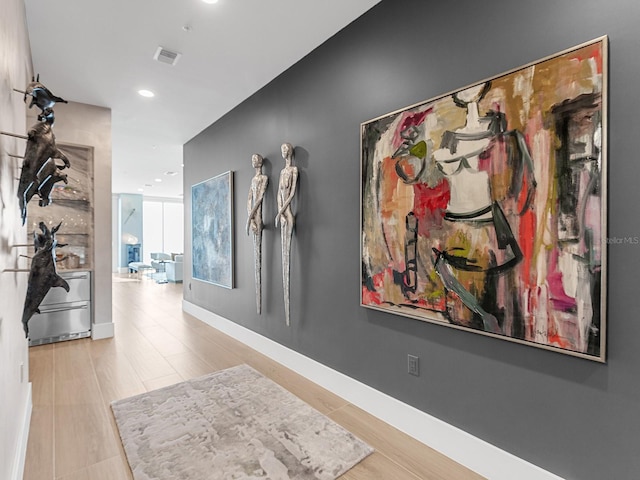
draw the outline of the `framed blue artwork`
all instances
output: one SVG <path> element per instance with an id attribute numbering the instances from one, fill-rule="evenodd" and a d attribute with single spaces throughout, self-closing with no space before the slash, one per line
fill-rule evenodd
<path id="1" fill-rule="evenodd" d="M 233 172 L 229 171 L 192 186 L 192 278 L 230 289 L 234 287 L 234 267 L 233 246 L 234 242 L 233 227 Z"/>

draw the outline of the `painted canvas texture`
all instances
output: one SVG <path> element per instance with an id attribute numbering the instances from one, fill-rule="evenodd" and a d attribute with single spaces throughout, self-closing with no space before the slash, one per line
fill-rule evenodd
<path id="1" fill-rule="evenodd" d="M 233 172 L 227 172 L 192 186 L 192 274 L 193 278 L 228 288 L 233 288 L 233 217 L 232 212 L 233 190 Z"/>
<path id="2" fill-rule="evenodd" d="M 361 124 L 361 244 L 362 278 L 361 302 L 364 306 L 604 362 L 605 333 L 604 298 L 606 183 L 605 141 L 606 99 L 606 41 L 604 37 L 477 84 Z"/>

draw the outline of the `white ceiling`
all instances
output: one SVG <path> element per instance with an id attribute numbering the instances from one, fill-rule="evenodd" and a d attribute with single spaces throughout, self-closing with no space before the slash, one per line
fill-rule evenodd
<path id="1" fill-rule="evenodd" d="M 214 5 L 199 0 L 25 0 L 34 69 L 41 81 L 55 94 L 67 100 L 107 107 L 112 109 L 113 193 L 142 193 L 150 196 L 177 197 L 182 193 L 182 145 L 381 0 L 220 0 Z M 182 57 L 174 67 L 152 60 L 158 46 L 181 53 Z M 155 92 L 155 98 L 143 98 L 136 92 L 144 88 Z M 167 171 L 179 172 L 173 177 L 165 175 Z"/>

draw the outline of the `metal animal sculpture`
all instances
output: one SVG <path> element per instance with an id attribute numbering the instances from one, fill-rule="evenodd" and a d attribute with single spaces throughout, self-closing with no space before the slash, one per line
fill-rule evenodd
<path id="1" fill-rule="evenodd" d="M 52 287 L 63 287 L 68 293 L 69 289 L 69 285 L 63 278 L 58 275 L 56 269 L 55 250 L 58 245 L 55 235 L 63 222 L 49 230 L 44 222 L 40 222 L 39 227 L 42 233 L 34 232 L 34 240 L 35 254 L 32 259 L 22 319 L 23 326 L 27 339 L 29 334 L 28 322 L 35 313 L 40 313 L 39 306 L 42 301 Z"/>
<path id="2" fill-rule="evenodd" d="M 28 85 L 24 94 L 24 100 L 26 103 L 27 96 L 31 96 L 31 102 L 28 108 L 32 108 L 35 104 L 41 111 L 41 116 L 46 116 L 47 110 L 51 110 L 55 103 L 68 103 L 67 101 L 55 95 L 39 81 L 39 74 L 35 80 L 32 76 L 32 80 Z"/>
<path id="3" fill-rule="evenodd" d="M 52 201 L 51 197 L 51 193 L 55 184 L 56 183 L 61 181 L 68 185 L 68 176 L 59 172 L 59 167 L 51 157 L 38 172 L 37 177 L 39 183 L 37 191 L 40 198 L 39 202 L 39 206 L 44 207 L 50 205 Z"/>
<path id="4" fill-rule="evenodd" d="M 42 200 L 40 206 L 47 206 L 50 202 L 49 194 L 54 183 L 61 180 L 66 182 L 66 175 L 53 175 L 55 169 L 62 169 L 70 167 L 70 163 L 66 156 L 57 148 L 52 128 L 53 122 L 52 112 L 46 119 L 33 125 L 29 131 L 18 189 L 18 194 L 23 226 L 25 224 L 27 213 L 27 204 L 34 194 L 39 193 Z M 64 165 L 56 165 L 54 159 L 63 160 Z M 49 184 L 46 188 L 42 184 Z"/>

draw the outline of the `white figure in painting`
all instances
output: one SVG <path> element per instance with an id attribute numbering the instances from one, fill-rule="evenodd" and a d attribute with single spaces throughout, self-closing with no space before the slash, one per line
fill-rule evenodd
<path id="1" fill-rule="evenodd" d="M 247 234 L 253 233 L 255 272 L 256 300 L 257 313 L 261 315 L 261 306 L 262 302 L 261 285 L 262 245 L 262 233 L 264 226 L 262 216 L 262 208 L 264 196 L 268 185 L 268 176 L 262 173 L 263 157 L 257 153 L 252 156 L 252 165 L 255 170 L 255 174 L 252 180 L 248 196 L 247 207 L 248 218 L 246 226 Z"/>
<path id="2" fill-rule="evenodd" d="M 292 163 L 294 149 L 292 145 L 288 143 L 284 143 L 281 147 L 282 156 L 285 161 L 285 167 L 281 170 L 277 196 L 278 212 L 275 218 L 275 224 L 277 227 L 280 223 L 281 232 L 282 266 L 286 324 L 290 326 L 289 304 L 290 306 L 290 259 L 291 243 L 295 221 L 295 218 L 291 208 L 291 203 L 295 194 L 298 176 L 298 169 Z"/>
<path id="3" fill-rule="evenodd" d="M 437 166 L 447 179 L 450 187 L 450 196 L 445 216 L 448 238 L 445 250 L 433 250 L 436 254 L 435 268 L 442 280 L 446 289 L 456 294 L 458 299 L 448 305 L 450 319 L 455 323 L 471 326 L 478 316 L 483 324 L 476 327 L 494 333 L 502 333 L 503 329 L 496 318 L 481 307 L 482 286 L 486 284 L 488 274 L 497 282 L 522 259 L 522 253 L 503 210 L 492 194 L 488 168 L 480 168 L 480 161 L 491 162 L 499 144 L 509 137 L 513 137 L 514 165 L 518 164 L 528 192 L 523 211 L 529 207 L 535 187 L 532 164 L 526 144 L 520 131 L 505 132 L 506 119 L 500 114 L 479 115 L 478 103 L 491 86 L 487 82 L 454 94 L 454 101 L 459 107 L 467 109 L 465 126 L 452 131 L 447 131 L 443 134 L 440 148 L 432 153 Z"/>
<path id="4" fill-rule="evenodd" d="M 483 92 L 484 84 L 456 93 L 458 103 L 466 105 L 467 113 L 465 126 L 455 131 L 445 133 L 442 147 L 433 152 L 433 157 L 439 168 L 447 178 L 450 186 L 450 198 L 447 209 L 448 215 L 467 215 L 486 210 L 493 203 L 491 198 L 488 173 L 479 169 L 479 156 L 488 151 L 495 136 L 486 123 L 481 123 L 478 111 L 478 100 Z M 490 208 L 488 212 L 472 217 L 477 220 L 491 218 Z"/>

